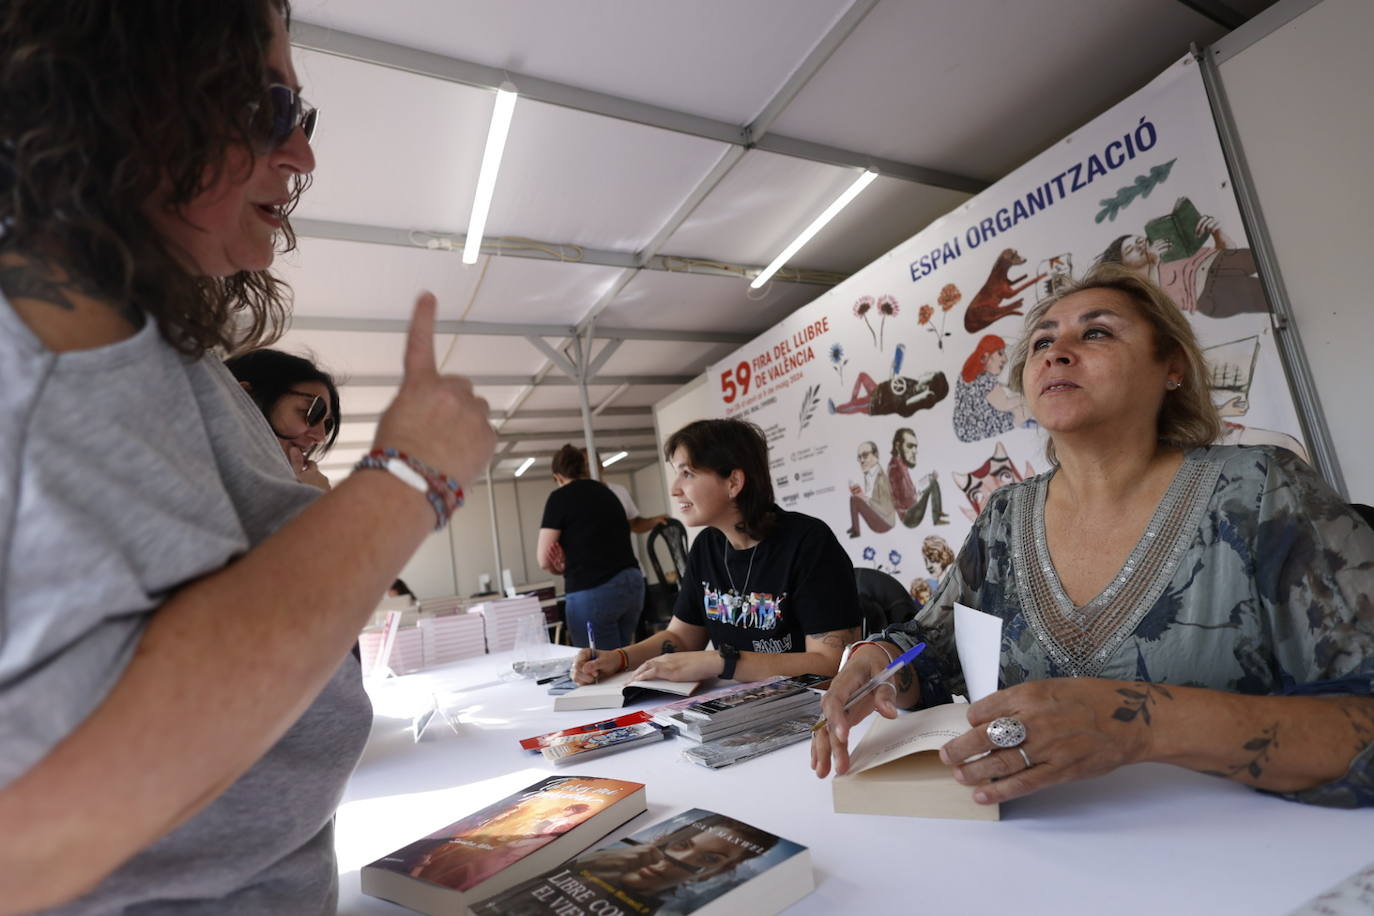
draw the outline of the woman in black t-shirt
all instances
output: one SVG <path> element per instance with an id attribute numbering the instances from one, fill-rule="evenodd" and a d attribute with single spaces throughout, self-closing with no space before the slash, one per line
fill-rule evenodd
<path id="1" fill-rule="evenodd" d="M 631 642 L 644 603 L 644 579 L 631 545 L 629 523 L 619 498 L 605 485 L 587 477 L 587 460 L 580 450 L 568 443 L 554 457 L 551 468 L 558 487 L 548 497 L 540 527 L 537 556 L 541 568 L 565 578 L 565 607 L 570 639 L 575 646 L 587 647 L 589 625 L 598 649 L 611 650 Z"/>
<path id="2" fill-rule="evenodd" d="M 861 623 L 852 564 L 826 524 L 803 514 L 783 511 L 773 503 L 765 437 L 758 427 L 741 420 L 699 420 L 672 434 L 665 447 L 665 456 L 675 470 L 671 494 L 688 526 L 707 526 L 692 545 L 672 620 L 664 632 L 614 652 L 578 653 L 573 676 L 581 684 L 636 666 L 636 676 L 691 682 L 715 676 L 750 682 L 774 675 L 835 674 L 844 646 L 859 637 Z M 705 650 L 709 639 L 716 649 Z"/>

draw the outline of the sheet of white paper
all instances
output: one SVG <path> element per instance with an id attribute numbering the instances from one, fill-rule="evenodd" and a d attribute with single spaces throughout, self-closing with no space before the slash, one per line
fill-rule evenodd
<path id="1" fill-rule="evenodd" d="M 956 647 L 966 682 L 969 701 L 974 702 L 996 691 L 998 687 L 1002 621 L 999 617 L 955 603 L 955 631 Z"/>

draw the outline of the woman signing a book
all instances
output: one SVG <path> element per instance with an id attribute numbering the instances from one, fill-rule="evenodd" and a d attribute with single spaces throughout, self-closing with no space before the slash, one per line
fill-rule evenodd
<path id="1" fill-rule="evenodd" d="M 890 719 L 899 709 L 940 705 L 965 688 L 952 632 L 955 602 L 1002 619 L 999 690 L 968 707 L 969 731 L 945 744 L 940 757 L 980 803 L 997 803 L 1137 762 L 1166 762 L 1237 781 L 1301 802 L 1346 807 L 1374 805 L 1374 605 L 1367 596 L 1374 571 L 1374 531 L 1302 461 L 1279 447 L 1211 446 L 1220 430 L 1202 354 L 1187 319 L 1159 288 L 1118 265 L 1101 265 L 1030 312 L 1010 372 L 1039 425 L 1048 431 L 1051 472 L 994 493 L 933 600 L 909 623 L 894 626 L 855 650 L 822 702 L 828 724 L 812 740 L 812 764 L 818 776 L 847 771 L 849 730 L 875 708 Z M 846 712 L 845 701 L 902 651 L 921 640 L 932 649 Z"/>
<path id="2" fill-rule="evenodd" d="M 495 443 L 485 407 L 466 380 L 441 377 L 434 366 L 433 297 L 417 302 L 398 393 L 379 421 L 375 451 L 329 493 L 299 482 L 261 413 L 218 356 L 274 340 L 286 319 L 288 292 L 266 269 L 293 240 L 287 218 L 316 164 L 309 140 L 317 115 L 304 101 L 291 57 L 286 0 L 142 0 L 9 0 L 0 14 L 0 444 L 0 816 L 0 913 L 332 913 L 338 885 L 331 824 L 340 795 L 367 738 L 372 715 L 351 647 L 378 599 L 420 543 L 462 502 L 460 486 L 484 470 Z"/>
<path id="3" fill-rule="evenodd" d="M 672 434 L 663 451 L 675 474 L 670 492 L 685 525 L 706 527 L 693 544 L 671 621 L 665 631 L 616 651 L 580 651 L 572 668 L 575 681 L 585 684 L 633 667 L 636 678 L 658 678 L 673 681 L 697 681 L 713 677 L 753 682 L 773 675 L 834 674 L 845 646 L 858 637 L 861 620 L 852 564 L 827 525 L 812 517 L 780 509 L 773 501 L 766 438 L 755 425 L 736 419 L 697 420 Z"/>

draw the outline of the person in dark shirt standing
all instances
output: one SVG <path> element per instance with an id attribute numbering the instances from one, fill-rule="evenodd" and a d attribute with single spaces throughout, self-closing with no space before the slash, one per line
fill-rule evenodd
<path id="1" fill-rule="evenodd" d="M 575 646 L 586 647 L 589 622 L 597 650 L 615 649 L 630 643 L 644 605 L 644 579 L 630 542 L 630 527 L 620 500 L 607 486 L 588 477 L 587 460 L 580 450 L 567 443 L 554 457 L 551 470 L 558 485 L 547 499 L 541 523 L 537 550 L 538 562 L 545 571 L 565 576 L 565 606 L 570 639 Z"/>
<path id="2" fill-rule="evenodd" d="M 776 675 L 835 674 L 845 646 L 858 638 L 861 621 L 852 563 L 824 522 L 800 513 L 784 511 L 774 504 L 765 437 L 756 425 L 737 419 L 698 420 L 670 436 L 664 453 L 675 474 L 670 494 L 688 526 L 706 526 L 693 543 L 672 619 L 665 631 L 615 652 L 578 653 L 573 678 L 582 684 L 635 666 L 637 676 L 690 682 L 715 676 L 749 682 Z"/>

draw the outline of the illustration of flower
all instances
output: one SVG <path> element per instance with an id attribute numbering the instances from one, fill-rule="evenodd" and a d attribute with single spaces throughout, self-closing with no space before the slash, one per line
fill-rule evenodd
<path id="1" fill-rule="evenodd" d="M 863 559 L 868 562 L 873 561 L 876 557 L 876 550 L 871 546 L 864 547 L 863 555 Z"/>
<path id="2" fill-rule="evenodd" d="M 936 335 L 938 347 L 943 350 L 943 338 L 952 334 L 944 329 L 947 314 L 962 298 L 962 294 L 955 284 L 950 283 L 944 286 L 941 290 L 937 300 L 941 310 L 941 323 L 938 329 L 933 325 L 934 308 L 930 305 L 921 305 L 918 314 L 918 325 L 924 326 L 928 331 Z"/>
<path id="3" fill-rule="evenodd" d="M 879 344 L 880 350 L 883 349 L 883 333 L 885 329 L 885 322 L 888 317 L 895 317 L 899 311 L 899 307 L 895 298 L 889 295 L 884 295 L 877 300 L 877 308 L 882 316 L 880 323 L 879 336 Z"/>
<path id="4" fill-rule="evenodd" d="M 893 567 L 896 567 L 900 565 L 903 556 L 896 550 L 894 549 L 889 552 L 888 558 Z"/>
<path id="5" fill-rule="evenodd" d="M 889 564 L 877 562 L 877 550 L 871 546 L 866 546 L 863 551 L 863 560 L 868 563 L 872 563 L 874 569 L 895 576 L 900 575 L 899 565 L 902 557 L 896 549 L 890 551 L 887 557 Z"/>
<path id="6" fill-rule="evenodd" d="M 943 311 L 948 311 L 954 307 L 962 298 L 962 294 L 955 284 L 947 284 L 942 288 L 937 300 Z"/>
<path id="7" fill-rule="evenodd" d="M 842 386 L 843 384 L 843 369 L 849 360 L 845 357 L 843 345 L 839 343 L 834 343 L 830 349 L 830 361 L 839 375 Z"/>
<path id="8" fill-rule="evenodd" d="M 868 296 L 863 296 L 858 299 L 853 307 L 853 311 L 856 317 L 862 318 L 870 331 L 876 346 L 878 343 L 877 333 L 873 330 L 867 314 L 874 308 L 874 301 L 872 297 Z"/>

